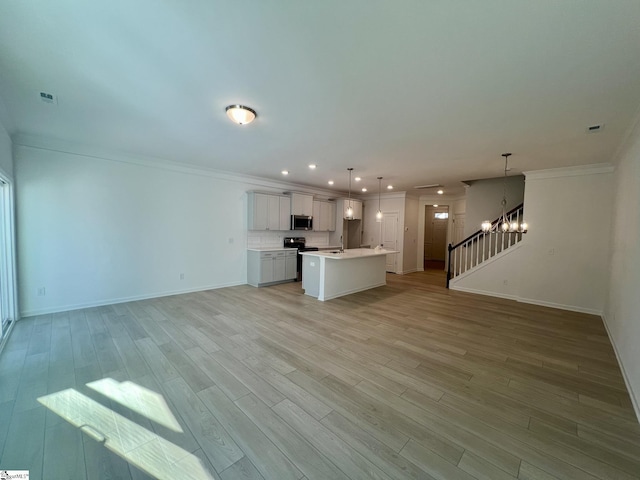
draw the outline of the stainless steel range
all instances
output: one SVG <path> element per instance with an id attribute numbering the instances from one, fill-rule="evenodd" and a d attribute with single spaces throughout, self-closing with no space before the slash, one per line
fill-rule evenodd
<path id="1" fill-rule="evenodd" d="M 297 263 L 297 281 L 301 281 L 302 277 L 302 255 L 300 255 L 301 252 L 312 251 L 318 251 L 318 247 L 306 247 L 306 241 L 305 237 L 284 237 L 284 248 L 298 248 Z"/>

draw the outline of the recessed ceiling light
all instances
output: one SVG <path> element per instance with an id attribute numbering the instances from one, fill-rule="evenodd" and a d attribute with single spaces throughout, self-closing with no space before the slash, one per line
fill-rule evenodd
<path id="1" fill-rule="evenodd" d="M 357 182 L 361 181 L 361 177 L 356 177 L 353 179 Z"/>
<path id="2" fill-rule="evenodd" d="M 387 188 L 388 190 L 392 190 L 393 188 L 393 186 L 392 185 L 388 185 Z"/>
<path id="3" fill-rule="evenodd" d="M 228 117 L 235 123 L 242 125 L 250 123 L 257 117 L 256 111 L 249 107 L 241 105 L 235 104 L 237 105 L 230 105 L 225 108 Z"/>
<path id="4" fill-rule="evenodd" d="M 433 207 L 437 207 L 440 205 L 437 204 L 433 204 Z"/>
<path id="5" fill-rule="evenodd" d="M 287 170 L 282 170 L 282 175 L 288 175 L 289 173 L 289 171 Z"/>
<path id="6" fill-rule="evenodd" d="M 308 165 L 309 169 L 313 169 L 312 170 L 317 168 L 317 165 L 315 164 L 310 164 Z"/>
<path id="7" fill-rule="evenodd" d="M 362 188 L 362 190 L 361 188 L 362 192 L 366 192 L 367 190 L 367 188 Z"/>
<path id="8" fill-rule="evenodd" d="M 330 185 L 334 185 L 334 181 L 333 180 L 329 180 L 328 183 Z"/>
<path id="9" fill-rule="evenodd" d="M 442 195 L 444 193 L 443 190 L 439 190 L 438 189 L 437 194 Z"/>

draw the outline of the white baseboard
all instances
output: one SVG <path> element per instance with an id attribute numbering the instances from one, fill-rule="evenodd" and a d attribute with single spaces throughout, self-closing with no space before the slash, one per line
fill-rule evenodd
<path id="1" fill-rule="evenodd" d="M 62 312 L 95 307 L 107 305 L 116 304 L 161 297 L 216 289 L 247 284 L 244 282 L 235 282 L 227 284 L 221 284 L 209 286 L 204 286 L 192 288 L 152 294 L 99 300 L 99 301 L 61 306 L 51 307 L 41 309 L 27 310 L 21 312 L 21 318 L 29 317 L 39 315 Z"/>
<path id="2" fill-rule="evenodd" d="M 518 301 L 519 300 L 518 296 L 506 294 L 499 292 L 487 291 L 465 287 L 456 286 L 451 284 L 449 289 L 463 292 L 501 298 Z"/>
<path id="3" fill-rule="evenodd" d="M 598 316 L 602 316 L 603 312 L 599 309 L 594 309 L 576 306 L 572 305 L 562 304 L 551 302 L 547 302 L 535 299 L 530 299 L 519 297 L 518 300 L 519 302 L 554 308 L 564 310 L 581 313 L 589 314 Z"/>
<path id="4" fill-rule="evenodd" d="M 418 271 L 420 271 L 416 268 L 408 270 L 404 270 L 398 273 L 401 275 L 405 275 L 411 273 L 413 273 Z"/>
<path id="5" fill-rule="evenodd" d="M 594 315 L 601 316 L 603 312 L 600 310 L 587 308 L 571 305 L 542 301 L 541 300 L 524 298 L 517 295 L 506 294 L 501 292 L 488 291 L 457 286 L 458 285 L 450 285 L 450 289 L 464 292 L 489 296 L 499 298 L 514 300 L 519 302 L 569 311 Z"/>
<path id="6" fill-rule="evenodd" d="M 630 383 L 620 355 L 616 344 L 610 330 L 608 326 L 607 319 L 605 313 L 601 317 L 607 333 L 609 339 L 613 347 L 616 358 L 619 366 L 623 375 L 624 381 L 630 396 L 631 402 L 633 406 L 636 416 L 640 423 L 640 403 L 633 390 Z"/>

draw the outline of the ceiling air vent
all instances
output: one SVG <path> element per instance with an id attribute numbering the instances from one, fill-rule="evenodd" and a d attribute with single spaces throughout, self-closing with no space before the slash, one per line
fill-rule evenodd
<path id="1" fill-rule="evenodd" d="M 57 96 L 50 93 L 44 92 L 40 92 L 40 98 L 44 103 L 53 104 L 57 104 Z"/>
<path id="2" fill-rule="evenodd" d="M 443 185 L 437 184 L 429 184 L 427 185 L 422 185 L 412 187 L 415 189 L 425 189 L 441 187 Z"/>
<path id="3" fill-rule="evenodd" d="M 594 125 L 587 127 L 587 133 L 595 133 L 600 131 L 604 128 L 604 124 L 598 124 Z"/>

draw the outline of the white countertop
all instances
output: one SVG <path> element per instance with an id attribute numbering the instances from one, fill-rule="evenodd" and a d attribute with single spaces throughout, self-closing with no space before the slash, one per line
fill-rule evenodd
<path id="1" fill-rule="evenodd" d="M 253 251 L 283 251 L 298 250 L 294 248 L 274 247 L 250 247 L 246 250 Z"/>
<path id="2" fill-rule="evenodd" d="M 343 253 L 334 253 L 327 251 L 318 251 L 300 252 L 301 255 L 321 257 L 333 259 L 344 260 L 354 259 L 358 258 L 369 257 L 398 253 L 398 251 L 382 249 L 378 250 L 365 248 L 359 248 L 357 249 L 345 249 Z"/>
<path id="3" fill-rule="evenodd" d="M 338 250 L 340 249 L 340 245 L 315 245 L 307 245 L 307 247 L 313 247 L 317 248 L 321 250 Z"/>

